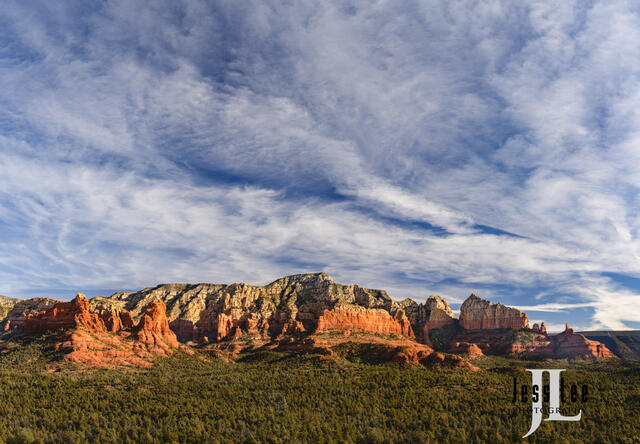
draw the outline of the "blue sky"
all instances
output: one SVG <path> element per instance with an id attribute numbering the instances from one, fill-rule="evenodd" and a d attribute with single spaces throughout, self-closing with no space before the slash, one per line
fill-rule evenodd
<path id="1" fill-rule="evenodd" d="M 578 328 L 640 328 L 640 173 L 640 10 L 631 2 L 391 1 L 385 2 L 119 1 L 7 1 L 0 8 L 0 293 L 15 297 L 53 296 L 67 300 L 76 290 L 95 295 L 169 282 L 246 282 L 261 285 L 285 274 L 325 270 L 340 282 L 387 289 L 392 297 L 421 299 L 440 293 L 456 307 L 472 291 L 484 297 L 526 309 L 531 320 L 543 320 L 556 329 L 567 320 Z"/>

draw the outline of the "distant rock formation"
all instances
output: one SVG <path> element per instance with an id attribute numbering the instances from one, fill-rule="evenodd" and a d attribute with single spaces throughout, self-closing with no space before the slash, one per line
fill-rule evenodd
<path id="1" fill-rule="evenodd" d="M 628 360 L 636 360 L 640 361 L 640 330 L 609 331 L 584 331 L 580 333 L 590 340 L 597 341 L 603 344 L 620 358 Z"/>
<path id="2" fill-rule="evenodd" d="M 519 310 L 485 300 L 473 294 L 460 307 L 460 320 L 456 319 L 446 299 L 432 295 L 422 304 L 409 299 L 394 302 L 385 291 L 335 283 L 326 272 L 286 276 L 262 287 L 243 284 L 164 284 L 134 292 L 119 292 L 109 297 L 96 297 L 89 301 L 81 293 L 71 302 L 58 302 L 46 299 L 7 302 L 7 315 L 2 321 L 5 329 L 32 334 L 67 329 L 73 330 L 74 343 L 85 352 L 75 354 L 77 359 L 102 362 L 111 354 L 122 355 L 122 361 L 141 359 L 149 364 L 154 354 L 170 354 L 184 342 L 212 350 L 228 350 L 234 356 L 246 347 L 285 347 L 316 350 L 355 340 L 369 342 L 394 341 L 394 347 L 405 350 L 394 359 L 422 362 L 429 350 L 469 355 L 492 354 L 517 354 L 529 357 L 558 357 L 591 356 L 601 359 L 611 357 L 611 352 L 601 344 L 574 333 L 568 328 L 562 335 L 548 336 L 544 322 L 529 329 L 528 317 Z"/>
<path id="3" fill-rule="evenodd" d="M 534 323 L 532 327 L 532 331 L 537 332 L 535 333 L 547 334 L 547 330 L 545 325 L 543 321 L 539 326 L 537 323 Z"/>
<path id="4" fill-rule="evenodd" d="M 567 323 L 565 327 L 565 331 L 552 337 L 554 345 L 554 357 L 560 358 L 583 357 L 591 357 L 601 359 L 607 359 L 615 357 L 614 353 L 609 350 L 605 345 L 599 342 L 587 339 L 584 335 L 574 332 Z"/>
<path id="5" fill-rule="evenodd" d="M 459 325 L 466 330 L 516 329 L 529 329 L 529 321 L 527 315 L 514 308 L 505 306 L 500 303 L 496 304 L 478 297 L 472 293 L 463 303 L 460 309 L 460 314 Z"/>
<path id="6" fill-rule="evenodd" d="M 154 301 L 163 301 L 166 305 L 170 326 L 180 341 L 201 341 L 205 336 L 208 340 L 221 341 L 244 335 L 249 335 L 270 341 L 288 334 L 312 333 L 319 329 L 323 330 L 341 328 L 338 318 L 344 320 L 344 329 L 357 328 L 379 333 L 387 331 L 391 334 L 413 335 L 411 322 L 397 302 L 393 301 L 384 291 L 368 289 L 355 285 L 343 285 L 335 283 L 327 273 L 315 273 L 288 276 L 277 280 L 265 286 L 253 286 L 242 283 L 228 285 L 208 284 L 166 284 L 133 293 L 117 293 L 109 298 L 100 298 L 95 304 L 104 307 L 111 305 L 116 308 L 129 310 L 134 319 L 141 318 L 143 307 Z"/>
<path id="7" fill-rule="evenodd" d="M 591 341 L 582 335 L 574 332 L 569 327 L 563 333 L 555 335 L 549 335 L 532 330 L 512 330 L 502 329 L 480 330 L 465 330 L 455 337 L 455 342 L 451 343 L 449 351 L 456 353 L 465 352 L 461 345 L 466 343 L 476 345 L 484 354 L 501 355 L 518 355 L 524 358 L 537 359 L 552 358 L 556 359 L 567 358 L 582 358 L 605 359 L 615 358 L 614 354 L 604 345 L 596 341 Z"/>

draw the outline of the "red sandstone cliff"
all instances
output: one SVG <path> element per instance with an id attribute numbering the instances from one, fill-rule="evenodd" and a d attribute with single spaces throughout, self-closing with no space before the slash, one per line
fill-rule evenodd
<path id="1" fill-rule="evenodd" d="M 495 304 L 472 294 L 463 303 L 460 309 L 460 314 L 459 325 L 466 330 L 516 329 L 529 329 L 529 323 L 527 315 L 514 308 L 508 307 L 499 303 Z"/>
<path id="2" fill-rule="evenodd" d="M 370 309 L 359 307 L 347 307 L 330 310 L 325 310 L 318 320 L 317 324 L 316 333 L 320 333 L 332 330 L 354 330 L 400 336 L 415 337 L 408 319 L 403 313 L 398 315 L 394 318 L 387 311 L 379 309 Z"/>
<path id="3" fill-rule="evenodd" d="M 22 329 L 29 314 L 34 314 L 45 310 L 53 306 L 58 301 L 48 298 L 32 298 L 30 299 L 17 301 L 7 312 L 4 318 L 1 322 L 2 330 L 6 331 Z"/>
<path id="4" fill-rule="evenodd" d="M 583 357 L 591 357 L 601 359 L 615 358 L 615 355 L 603 344 L 599 342 L 590 340 L 583 335 L 578 333 L 574 333 L 567 323 L 565 331 L 552 337 L 554 348 L 554 357 L 560 358 Z"/>
<path id="5" fill-rule="evenodd" d="M 107 331 L 104 322 L 98 314 L 90 312 L 88 302 L 85 295 L 78 293 L 76 297 L 70 302 L 60 302 L 45 311 L 33 314 L 29 314 L 26 318 L 24 324 L 24 333 L 28 335 L 52 330 L 67 329 L 81 326 L 89 330 L 99 332 L 103 332 Z"/>
<path id="6" fill-rule="evenodd" d="M 176 337 L 169 327 L 164 303 L 159 301 L 150 305 L 136 327 L 131 330 L 135 323 L 127 310 L 105 309 L 92 310 L 85 296 L 79 293 L 72 301 L 57 303 L 47 310 L 27 316 L 24 323 L 23 335 L 40 334 L 49 331 L 61 332 L 52 340 L 56 341 L 55 349 L 65 352 L 64 360 L 103 368 L 146 367 L 151 366 L 155 355 L 163 355 L 172 354 L 174 349 L 179 347 Z"/>
<path id="7" fill-rule="evenodd" d="M 166 305 L 161 301 L 157 301 L 149 305 L 134 332 L 132 337 L 144 344 L 152 351 L 165 353 L 178 346 L 178 342 L 175 333 L 170 329 L 166 314 Z"/>

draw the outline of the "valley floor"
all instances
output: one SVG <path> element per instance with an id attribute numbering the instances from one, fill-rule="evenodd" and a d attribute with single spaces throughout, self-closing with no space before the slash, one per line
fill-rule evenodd
<path id="1" fill-rule="evenodd" d="M 530 426 L 530 402 L 512 402 L 514 375 L 520 385 L 531 381 L 524 368 L 567 368 L 567 381 L 590 386 L 587 402 L 565 403 L 567 414 L 582 408 L 582 421 L 572 423 L 546 422 L 525 442 L 548 443 L 640 442 L 640 364 L 627 362 L 605 363 L 575 361 L 529 362 L 485 356 L 475 363 L 484 370 L 473 372 L 457 369 L 431 369 L 420 366 L 371 365 L 343 358 L 311 355 L 290 355 L 267 352 L 246 356 L 241 362 L 229 363 L 181 354 L 160 360 L 154 369 L 131 373 L 101 370 L 81 371 L 72 366 L 58 373 L 45 373 L 47 357 L 36 344 L 0 358 L 0 442 L 18 443 L 55 442 L 101 443 L 118 442 L 146 443 L 167 442 L 251 443 L 334 442 L 360 443 L 437 442 L 486 443 L 519 442 Z"/>

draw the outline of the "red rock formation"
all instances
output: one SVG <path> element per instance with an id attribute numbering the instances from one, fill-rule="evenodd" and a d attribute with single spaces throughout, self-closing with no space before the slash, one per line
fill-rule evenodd
<path id="1" fill-rule="evenodd" d="M 538 333 L 544 334 L 546 335 L 547 334 L 547 330 L 545 325 L 543 321 L 539 326 L 537 323 L 535 323 L 533 324 L 532 331 Z"/>
<path id="2" fill-rule="evenodd" d="M 527 315 L 516 309 L 482 299 L 472 293 L 462 304 L 459 325 L 466 330 L 514 329 L 529 329 L 529 323 Z"/>
<path id="3" fill-rule="evenodd" d="M 25 320 L 24 329 L 24 334 L 31 334 L 54 330 L 74 328 L 80 326 L 92 331 L 101 332 L 108 331 L 104 322 L 98 314 L 89 312 L 89 304 L 86 298 L 83 294 L 79 293 L 71 302 L 59 302 L 49 309 L 43 312 L 28 315 Z"/>
<path id="4" fill-rule="evenodd" d="M 600 359 L 604 359 L 615 358 L 615 355 L 603 344 L 599 342 L 590 340 L 583 335 L 578 333 L 574 333 L 567 323 L 564 332 L 551 337 L 554 344 L 554 357 L 559 358 L 584 357 L 590 357 Z"/>
<path id="5" fill-rule="evenodd" d="M 233 317 L 224 313 L 219 313 L 217 317 L 216 326 L 216 340 L 219 341 L 229 338 L 236 326 Z"/>
<path id="6" fill-rule="evenodd" d="M 175 333 L 170 329 L 166 313 L 166 305 L 161 301 L 155 301 L 148 306 L 145 313 L 142 317 L 132 336 L 150 349 L 158 353 L 171 353 L 171 348 L 178 348 L 178 342 Z"/>
<path id="7" fill-rule="evenodd" d="M 467 354 L 477 356 L 483 355 L 483 353 L 479 346 L 473 343 L 463 342 L 455 342 L 452 343 L 449 351 L 452 353 L 461 354 Z"/>
<path id="8" fill-rule="evenodd" d="M 400 314 L 394 319 L 387 311 L 380 309 L 370 309 L 352 306 L 347 308 L 338 308 L 331 310 L 324 310 L 323 314 L 319 317 L 315 333 L 320 333 L 332 330 L 352 330 L 411 337 L 415 337 L 411 328 L 410 322 L 404 314 Z"/>
<path id="9" fill-rule="evenodd" d="M 482 330 L 464 331 L 456 336 L 456 342 L 475 343 L 485 354 L 500 355 L 520 355 L 525 358 L 541 359 L 548 358 L 566 358 L 581 357 L 601 359 L 607 359 L 615 356 L 602 344 L 596 341 L 592 341 L 568 328 L 563 333 L 556 335 L 549 335 L 542 333 L 542 327 L 538 333 L 532 330 Z M 456 350 L 456 343 L 451 343 L 451 351 Z"/>
<path id="10" fill-rule="evenodd" d="M 134 322 L 132 317 L 130 313 L 126 310 L 120 310 L 120 311 L 113 309 L 109 310 L 101 309 L 97 313 L 100 318 L 103 322 L 105 326 L 107 331 L 115 333 L 124 329 L 132 328 L 134 326 Z"/>
<path id="11" fill-rule="evenodd" d="M 3 324 L 2 328 L 4 331 L 15 330 L 23 328 L 26 319 L 29 314 L 33 314 L 44 311 L 59 302 L 49 298 L 32 298 L 30 299 L 18 301 L 8 313 L 2 322 Z"/>
<path id="12" fill-rule="evenodd" d="M 302 322 L 293 320 L 290 320 L 283 325 L 281 336 L 290 335 L 288 336 L 293 336 L 302 334 L 306 332 L 306 330 Z"/>
<path id="13" fill-rule="evenodd" d="M 456 320 L 452 311 L 447 301 L 439 296 L 430 296 L 425 303 L 425 307 L 427 311 L 426 317 L 423 329 L 423 337 L 425 342 L 429 343 L 429 330 L 436 329 L 455 324 Z"/>
<path id="14" fill-rule="evenodd" d="M 71 302 L 58 302 L 46 311 L 28 315 L 24 325 L 24 334 L 38 334 L 48 331 L 66 330 L 53 339 L 56 350 L 65 351 L 64 360 L 104 368 L 147 367 L 153 365 L 154 356 L 160 354 L 170 354 L 179 346 L 174 333 L 170 330 L 166 316 L 166 309 L 163 302 L 151 303 L 133 332 L 126 331 L 134 326 L 132 315 L 127 310 L 99 309 L 95 312 L 91 311 L 89 303 L 84 295 L 79 294 Z M 187 347 L 180 347 L 184 352 L 193 353 Z"/>
<path id="15" fill-rule="evenodd" d="M 169 323 L 170 327 L 176 335 L 179 341 L 183 342 L 186 341 L 197 341 L 199 337 L 199 328 L 192 321 L 180 319 L 174 319 Z"/>
<path id="16" fill-rule="evenodd" d="M 412 348 L 406 347 L 399 347 L 401 348 L 390 349 L 386 356 L 386 360 L 396 363 L 403 364 L 419 364 L 421 360 L 426 358 L 433 352 L 424 350 L 417 350 Z"/>
<path id="17" fill-rule="evenodd" d="M 134 327 L 135 324 L 132 316 L 130 312 L 126 310 L 121 310 L 119 313 L 120 321 L 123 329 L 128 329 Z"/>
<path id="18" fill-rule="evenodd" d="M 56 348 L 60 350 L 70 350 L 63 359 L 67 361 L 89 366 L 102 368 L 119 369 L 146 367 L 152 367 L 155 355 L 142 347 L 136 342 L 124 340 L 118 335 L 108 332 L 91 332 L 85 329 L 71 330 L 67 340 L 59 343 Z"/>

